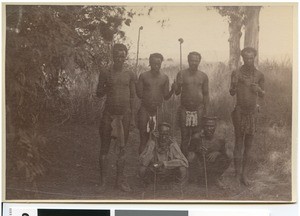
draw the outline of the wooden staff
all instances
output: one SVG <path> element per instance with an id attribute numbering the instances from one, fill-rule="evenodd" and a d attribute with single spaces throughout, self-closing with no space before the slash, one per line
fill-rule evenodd
<path id="1" fill-rule="evenodd" d="M 180 70 L 182 70 L 182 43 L 185 41 L 181 38 L 178 39 L 178 40 L 180 44 Z"/>
<path id="2" fill-rule="evenodd" d="M 137 72 L 138 63 L 139 57 L 138 59 L 139 53 L 139 49 L 140 35 L 140 31 L 143 30 L 143 26 L 140 26 L 139 28 L 138 35 L 137 50 L 136 65 L 136 74 Z"/>
<path id="3" fill-rule="evenodd" d="M 206 193 L 206 198 L 208 198 L 208 186 L 207 175 L 206 162 L 205 153 L 202 153 L 204 165 L 204 169 L 205 179 Z"/>
<path id="4" fill-rule="evenodd" d="M 203 161 L 204 165 L 204 171 L 205 179 L 206 193 L 206 198 L 208 198 L 208 181 L 207 174 L 206 159 L 205 154 L 206 153 L 202 152 Z M 204 144 L 202 136 L 201 137 L 201 141 L 202 145 Z"/>

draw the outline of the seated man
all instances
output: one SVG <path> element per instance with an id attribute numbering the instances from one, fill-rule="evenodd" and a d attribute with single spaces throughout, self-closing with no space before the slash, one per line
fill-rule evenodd
<path id="1" fill-rule="evenodd" d="M 145 148 L 140 157 L 140 161 L 139 176 L 143 179 L 146 184 L 148 179 L 154 179 L 150 177 L 155 173 L 161 178 L 171 179 L 170 177 L 176 175 L 177 179 L 180 183 L 184 184 L 187 178 L 187 172 L 188 162 L 187 160 L 181 151 L 177 143 L 170 138 L 170 132 L 171 126 L 167 123 L 163 122 L 158 126 L 158 130 L 159 134 L 156 138 L 153 134 L 147 143 Z"/>
<path id="2" fill-rule="evenodd" d="M 191 141 L 191 145 L 189 151 L 193 153 L 189 153 L 189 161 L 195 159 L 194 155 L 196 154 L 198 158 L 200 165 L 200 172 L 201 180 L 205 181 L 205 172 L 204 165 L 206 165 L 207 182 L 211 185 L 215 184 L 217 186 L 221 188 L 225 188 L 221 180 L 221 176 L 230 165 L 231 160 L 226 153 L 225 140 L 214 137 L 214 133 L 216 128 L 216 119 L 218 118 L 212 117 L 203 117 L 204 133 L 200 133 L 200 132 L 193 134 Z"/>

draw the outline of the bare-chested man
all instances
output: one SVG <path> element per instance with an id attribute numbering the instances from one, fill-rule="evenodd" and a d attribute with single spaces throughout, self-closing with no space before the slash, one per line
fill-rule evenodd
<path id="1" fill-rule="evenodd" d="M 250 152 L 251 150 L 253 139 L 256 128 L 255 127 L 255 114 L 258 108 L 259 108 L 257 102 L 258 97 L 263 97 L 265 93 L 264 90 L 264 75 L 254 67 L 254 60 L 256 56 L 256 50 L 252 48 L 248 47 L 243 49 L 241 53 L 244 63 L 240 68 L 232 73 L 231 78 L 230 94 L 233 96 L 236 95 L 236 105 L 234 110 L 232 113 L 232 117 L 235 133 L 234 162 L 237 181 L 242 183 L 247 186 L 250 182 L 247 176 L 247 174 L 249 167 Z"/>
<path id="2" fill-rule="evenodd" d="M 113 65 L 110 69 L 101 71 L 99 78 L 97 90 L 97 96 L 100 98 L 106 96 L 105 108 L 103 112 L 99 130 L 101 140 L 100 157 L 99 161 L 100 169 L 100 183 L 102 188 L 104 189 L 107 182 L 108 165 L 107 156 L 110 147 L 111 139 L 115 138 L 119 148 L 117 160 L 117 180 L 116 182 L 119 189 L 127 192 L 131 190 L 127 183 L 124 175 L 125 157 L 125 149 L 129 134 L 129 129 L 133 105 L 133 101 L 135 96 L 135 88 L 136 78 L 134 73 L 123 69 L 123 67 L 127 54 L 127 47 L 122 44 L 115 44 L 113 48 Z"/>
<path id="3" fill-rule="evenodd" d="M 143 72 L 139 77 L 136 87 L 137 96 L 141 99 L 141 104 L 140 108 L 138 112 L 138 126 L 140 134 L 140 142 L 139 153 L 142 153 L 144 149 L 149 138 L 149 132 L 153 131 L 155 127 L 158 123 L 157 118 L 158 109 L 162 106 L 163 100 L 167 100 L 173 95 L 173 90 L 169 91 L 169 80 L 168 76 L 160 71 L 161 65 L 163 60 L 163 56 L 159 53 L 155 53 L 150 55 L 149 60 L 151 71 Z M 162 122 L 161 119 L 158 121 Z"/>
<path id="4" fill-rule="evenodd" d="M 200 168 L 200 175 L 202 182 L 204 181 L 207 174 L 208 184 L 214 184 L 220 188 L 224 189 L 225 185 L 223 184 L 221 176 L 226 170 L 230 166 L 231 160 L 227 153 L 227 149 L 226 145 L 225 140 L 226 139 L 215 136 L 215 132 L 217 124 L 217 117 L 203 117 L 203 133 L 196 133 L 192 135 L 191 144 L 189 150 L 189 162 L 196 158 L 197 155 Z M 205 159 L 205 165 L 204 162 L 204 157 Z"/>
<path id="5" fill-rule="evenodd" d="M 181 104 L 178 111 L 179 122 L 181 130 L 181 149 L 184 155 L 187 156 L 191 137 L 193 133 L 199 132 L 201 129 L 201 123 L 202 117 L 206 115 L 207 110 L 209 102 L 209 98 L 208 77 L 204 72 L 197 70 L 201 60 L 201 55 L 197 52 L 190 52 L 188 58 L 189 68 L 181 71 L 177 74 L 177 78 L 175 86 L 175 94 L 177 95 L 181 94 Z"/>

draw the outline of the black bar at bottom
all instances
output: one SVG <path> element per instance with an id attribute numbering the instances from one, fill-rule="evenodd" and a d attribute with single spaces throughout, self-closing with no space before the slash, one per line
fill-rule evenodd
<path id="1" fill-rule="evenodd" d="M 38 209 L 38 216 L 110 216 L 110 210 L 95 210 L 85 209 L 87 210 L 81 209 Z"/>

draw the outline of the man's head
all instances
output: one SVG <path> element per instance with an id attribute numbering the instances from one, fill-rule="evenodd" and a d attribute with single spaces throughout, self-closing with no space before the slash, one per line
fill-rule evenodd
<path id="1" fill-rule="evenodd" d="M 190 70 L 193 71 L 197 71 L 201 60 L 201 54 L 197 52 L 190 52 L 188 56 L 188 61 Z"/>
<path id="2" fill-rule="evenodd" d="M 113 57 L 114 65 L 117 67 L 122 67 L 124 63 L 128 52 L 127 47 L 123 44 L 115 44 L 113 48 Z"/>
<path id="3" fill-rule="evenodd" d="M 150 68 L 151 66 L 151 71 L 156 72 L 158 73 L 160 70 L 162 62 L 164 58 L 163 57 L 160 53 L 154 53 L 150 55 L 149 60 Z"/>
<path id="4" fill-rule="evenodd" d="M 241 55 L 243 59 L 244 63 L 245 66 L 250 67 L 254 67 L 254 61 L 257 54 L 257 52 L 254 48 L 250 47 L 248 47 L 244 48 L 241 52 Z"/>
<path id="5" fill-rule="evenodd" d="M 203 119 L 204 129 L 204 133 L 205 137 L 210 138 L 212 138 L 214 135 L 216 129 L 217 119 L 216 117 L 204 117 Z"/>
<path id="6" fill-rule="evenodd" d="M 158 142 L 161 147 L 163 147 L 169 144 L 169 140 L 170 136 L 171 125 L 165 122 L 162 122 L 162 123 L 158 125 L 159 138 L 158 139 L 159 142 Z"/>

